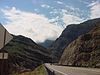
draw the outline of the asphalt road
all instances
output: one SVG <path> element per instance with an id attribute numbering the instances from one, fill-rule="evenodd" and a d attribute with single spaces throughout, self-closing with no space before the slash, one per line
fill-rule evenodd
<path id="1" fill-rule="evenodd" d="M 100 75 L 100 69 L 94 68 L 86 68 L 74 67 L 60 66 L 55 65 L 51 65 L 46 63 L 45 66 L 52 71 L 58 72 L 59 73 L 63 75 Z"/>

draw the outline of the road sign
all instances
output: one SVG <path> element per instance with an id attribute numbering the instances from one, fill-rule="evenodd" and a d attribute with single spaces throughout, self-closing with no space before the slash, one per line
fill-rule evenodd
<path id="1" fill-rule="evenodd" d="M 8 52 L 2 48 L 14 37 L 0 24 L 0 75 L 8 75 L 9 70 L 8 67 L 8 63 L 9 65 L 8 60 Z"/>
<path id="2" fill-rule="evenodd" d="M 8 53 L 7 52 L 4 52 L 0 53 L 0 59 L 8 59 Z"/>
<path id="3" fill-rule="evenodd" d="M 4 47 L 3 46 L 7 44 L 13 37 L 0 23 L 0 49 Z"/>
<path id="4" fill-rule="evenodd" d="M 3 59 L 3 53 L 0 53 L 0 59 Z"/>

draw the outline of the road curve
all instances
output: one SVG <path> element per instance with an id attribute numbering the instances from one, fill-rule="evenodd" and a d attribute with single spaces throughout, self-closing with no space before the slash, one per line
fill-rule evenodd
<path id="1" fill-rule="evenodd" d="M 46 63 L 45 66 L 52 71 L 58 72 L 59 73 L 63 75 L 100 75 L 100 69 L 92 68 L 87 68 L 73 67 L 63 66 L 51 65 Z"/>

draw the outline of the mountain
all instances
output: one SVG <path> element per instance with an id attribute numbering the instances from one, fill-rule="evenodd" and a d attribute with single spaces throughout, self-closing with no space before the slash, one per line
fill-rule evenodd
<path id="1" fill-rule="evenodd" d="M 9 61 L 10 71 L 16 71 L 20 72 L 21 70 L 28 69 L 32 70 L 38 66 L 43 63 L 46 63 L 51 61 L 51 57 L 50 56 L 51 52 L 45 48 L 37 44 L 29 38 L 19 35 L 20 36 L 14 36 L 13 34 L 13 38 L 4 48 L 4 50 L 8 51 L 9 55 Z"/>
<path id="2" fill-rule="evenodd" d="M 62 33 L 59 38 L 57 38 L 55 42 L 51 45 L 50 49 L 52 50 L 52 53 L 54 57 L 54 61 L 56 58 L 56 62 L 59 60 L 65 48 L 73 41 L 79 37 L 77 36 L 79 36 L 88 32 L 93 28 L 94 28 L 97 23 L 100 23 L 100 18 L 95 19 L 89 20 L 79 24 L 74 24 L 68 25 Z"/>
<path id="3" fill-rule="evenodd" d="M 67 46 L 69 47 L 66 47 L 62 56 L 59 63 L 63 65 L 68 65 L 77 66 L 92 67 L 99 67 L 100 69 L 100 22 L 97 27 L 93 28 L 94 29 L 90 31 L 90 32 L 80 36 L 74 41 Z"/>
<path id="4" fill-rule="evenodd" d="M 54 40 L 50 40 L 48 39 L 43 42 L 38 42 L 38 44 L 46 48 L 48 48 L 52 45 L 50 44 L 53 44 Z"/>

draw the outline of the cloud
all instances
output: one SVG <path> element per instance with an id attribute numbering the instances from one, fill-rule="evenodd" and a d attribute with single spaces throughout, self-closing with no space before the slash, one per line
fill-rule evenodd
<path id="1" fill-rule="evenodd" d="M 6 25 L 4 25 L 10 33 L 17 35 L 23 35 L 27 37 L 31 38 L 36 42 L 43 42 L 47 39 L 54 40 L 59 36 L 63 29 L 60 27 L 56 25 L 50 23 L 48 18 L 47 18 L 43 15 L 38 14 L 29 12 L 22 11 L 18 9 L 17 9 L 14 7 L 5 9 L 0 10 L 4 13 L 6 19 L 8 19 L 8 21 Z"/>
<path id="2" fill-rule="evenodd" d="M 85 21 L 83 16 L 83 19 L 82 16 L 83 11 L 78 8 L 74 7 L 70 5 L 71 6 L 65 5 L 66 8 L 60 9 L 61 8 L 57 9 L 53 9 L 50 13 L 52 15 L 57 15 L 51 19 L 51 22 L 56 24 L 61 25 L 64 27 L 66 27 L 66 25 L 73 24 L 77 24 L 82 22 Z"/>
<path id="3" fill-rule="evenodd" d="M 90 0 L 77 0 L 80 2 L 86 4 L 90 4 L 88 1 Z"/>
<path id="4" fill-rule="evenodd" d="M 94 2 L 94 0 L 92 3 L 88 4 L 88 7 L 91 7 L 97 4 L 99 2 L 97 1 Z"/>
<path id="5" fill-rule="evenodd" d="M 69 25 L 69 24 L 77 24 L 82 22 L 85 21 L 83 18 L 80 17 L 81 13 L 79 13 L 80 10 L 78 8 L 75 8 L 71 6 L 71 7 L 69 6 L 71 8 L 71 10 L 73 10 L 72 12 L 67 9 L 61 9 L 60 12 L 59 11 L 55 9 L 55 11 L 50 12 L 51 14 L 59 14 L 58 16 L 50 20 L 50 22 L 55 23 L 55 24 L 58 24 L 59 22 L 62 21 L 62 24 L 60 23 L 60 25 L 63 25 L 65 28 L 67 25 Z M 60 16 L 59 16 L 60 15 Z M 57 22 L 58 22 L 58 23 Z"/>
<path id="6" fill-rule="evenodd" d="M 88 5 L 90 8 L 90 17 L 91 19 L 96 18 L 100 18 L 100 2 L 99 1 L 95 1 L 97 2 L 94 2 Z"/>
<path id="7" fill-rule="evenodd" d="M 63 4 L 63 2 L 59 1 L 56 2 L 59 4 Z"/>
<path id="8" fill-rule="evenodd" d="M 41 7 L 46 8 L 50 8 L 50 6 L 46 4 L 42 4 Z"/>
<path id="9" fill-rule="evenodd" d="M 35 12 L 39 13 L 39 10 L 38 9 L 34 9 Z"/>
<path id="10" fill-rule="evenodd" d="M 63 14 L 63 18 L 62 18 L 64 22 L 66 25 L 73 24 L 77 24 L 83 22 L 84 20 L 77 16 L 69 14 Z"/>

